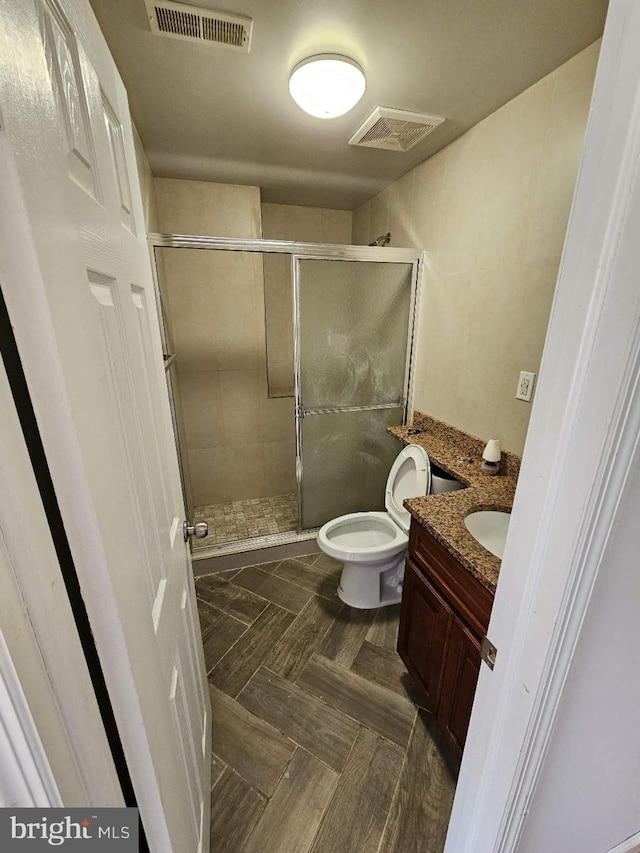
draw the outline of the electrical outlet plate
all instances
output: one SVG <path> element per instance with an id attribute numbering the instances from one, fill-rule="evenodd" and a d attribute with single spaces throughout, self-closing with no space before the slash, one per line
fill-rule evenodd
<path id="1" fill-rule="evenodd" d="M 516 398 L 530 403 L 532 395 L 536 374 L 531 372 L 521 371 L 519 376 L 518 385 L 516 393 Z"/>

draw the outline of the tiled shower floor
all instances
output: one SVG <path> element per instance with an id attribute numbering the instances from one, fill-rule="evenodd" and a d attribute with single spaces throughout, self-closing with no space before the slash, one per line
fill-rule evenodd
<path id="1" fill-rule="evenodd" d="M 209 535 L 203 539 L 192 539 L 193 550 L 244 540 L 255 537 L 284 533 L 297 530 L 298 521 L 297 508 L 297 498 L 295 493 L 277 496 L 237 501 L 197 507 L 194 511 L 194 522 L 208 521 Z"/>

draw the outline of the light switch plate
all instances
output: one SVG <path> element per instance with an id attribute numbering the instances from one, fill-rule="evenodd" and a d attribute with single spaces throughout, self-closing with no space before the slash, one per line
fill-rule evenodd
<path id="1" fill-rule="evenodd" d="M 532 395 L 536 374 L 535 373 L 522 371 L 520 372 L 517 390 L 516 394 L 516 398 L 530 403 Z"/>

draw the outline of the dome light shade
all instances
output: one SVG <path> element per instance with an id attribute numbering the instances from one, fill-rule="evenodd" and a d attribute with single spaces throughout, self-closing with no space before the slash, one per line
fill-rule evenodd
<path id="1" fill-rule="evenodd" d="M 323 54 L 307 58 L 295 67 L 289 80 L 289 90 L 292 97 L 301 108 L 310 115 L 324 119 L 333 118 L 343 115 L 355 106 L 365 92 L 366 82 L 362 69 L 352 60 L 343 56 L 331 54 Z"/>

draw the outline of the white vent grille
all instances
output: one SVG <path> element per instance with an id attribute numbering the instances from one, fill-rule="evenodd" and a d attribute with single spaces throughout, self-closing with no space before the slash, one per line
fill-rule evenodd
<path id="1" fill-rule="evenodd" d="M 366 147 L 405 152 L 420 142 L 439 125 L 443 123 L 444 118 L 425 115 L 394 109 L 382 107 L 376 107 L 372 113 L 349 141 L 349 145 L 357 145 Z"/>
<path id="2" fill-rule="evenodd" d="M 152 0 L 145 0 L 151 28 L 152 31 L 158 34 L 184 40 L 203 42 L 222 46 L 249 53 L 253 20 L 249 18 L 230 15 L 194 6 L 163 0 L 156 2 Z"/>

